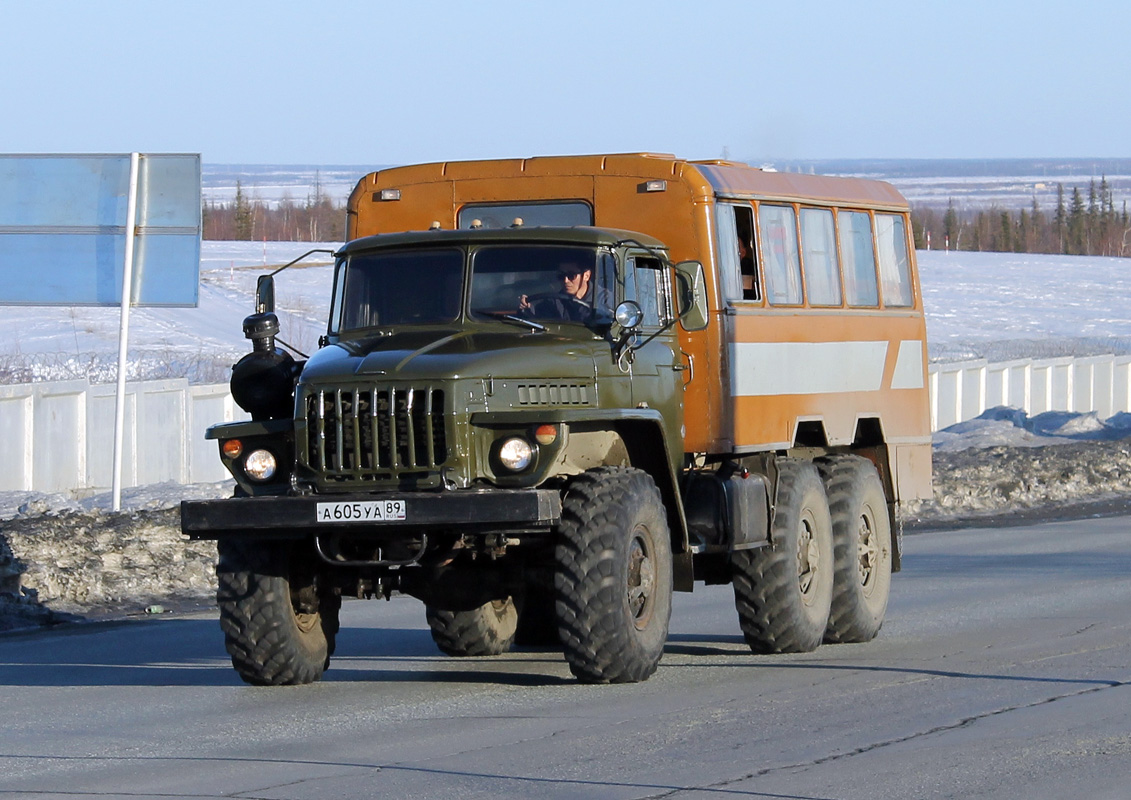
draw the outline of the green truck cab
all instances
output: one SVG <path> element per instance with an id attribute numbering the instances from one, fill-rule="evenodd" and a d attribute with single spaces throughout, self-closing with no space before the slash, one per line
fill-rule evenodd
<path id="1" fill-rule="evenodd" d="M 233 664 L 246 682 L 270 685 L 318 680 L 333 653 L 341 598 L 410 594 L 424 601 L 433 639 L 449 655 L 495 655 L 518 643 L 561 643 L 574 675 L 589 682 L 643 681 L 656 669 L 666 638 L 673 588 L 691 589 L 694 553 L 711 549 L 687 522 L 684 499 L 683 392 L 689 366 L 680 351 L 676 329 L 706 325 L 702 267 L 697 261 L 671 265 L 663 243 L 641 234 L 607 228 L 514 228 L 381 234 L 348 242 L 337 254 L 329 322 L 317 352 L 301 363 L 277 347 L 272 280 L 261 280 L 257 310 L 243 325 L 254 350 L 233 368 L 232 395 L 253 419 L 214 426 L 208 430 L 237 485 L 232 499 L 182 503 L 182 528 L 190 537 L 217 539 L 221 623 Z"/>

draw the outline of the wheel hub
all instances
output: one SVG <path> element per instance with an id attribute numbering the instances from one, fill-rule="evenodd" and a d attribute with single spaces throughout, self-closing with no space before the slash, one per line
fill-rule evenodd
<path id="1" fill-rule="evenodd" d="M 798 582 L 802 596 L 808 598 L 814 586 L 820 564 L 820 553 L 816 538 L 814 534 L 813 523 L 807 519 L 802 522 L 798 540 Z"/>
<path id="2" fill-rule="evenodd" d="M 875 536 L 872 531 L 870 521 L 867 517 L 861 517 L 858 535 L 859 546 L 858 550 L 859 554 L 858 570 L 860 582 L 863 587 L 868 587 L 872 580 L 879 557 L 879 552 Z"/>
<path id="3" fill-rule="evenodd" d="M 296 625 L 301 632 L 308 633 L 319 623 L 319 600 L 313 584 L 308 584 L 297 590 L 292 589 L 291 593 L 292 609 Z"/>
<path id="4" fill-rule="evenodd" d="M 633 538 L 630 547 L 628 563 L 627 588 L 628 606 L 637 628 L 644 629 L 652 612 L 652 600 L 656 579 L 655 566 L 649 554 L 647 546 L 641 535 L 637 534 Z"/>

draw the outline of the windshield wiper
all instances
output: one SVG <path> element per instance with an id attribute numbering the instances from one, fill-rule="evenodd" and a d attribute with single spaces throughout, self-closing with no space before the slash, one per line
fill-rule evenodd
<path id="1" fill-rule="evenodd" d="M 542 332 L 548 330 L 545 326 L 532 320 L 519 316 L 505 312 L 491 311 L 482 311 L 480 313 L 486 314 L 496 319 L 518 323 L 528 327 L 532 330 Z"/>

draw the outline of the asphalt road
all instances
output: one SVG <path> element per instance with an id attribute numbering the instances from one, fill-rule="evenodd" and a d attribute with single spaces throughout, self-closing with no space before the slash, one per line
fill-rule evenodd
<path id="1" fill-rule="evenodd" d="M 491 659 L 449 659 L 435 651 L 416 601 L 346 603 L 338 656 L 321 684 L 269 690 L 244 686 L 227 663 L 214 613 L 0 637 L 0 797 L 197 798 L 742 798 L 1128 798 L 1131 790 L 1131 516 L 1035 526 L 923 533 L 905 539 L 905 570 L 895 578 L 887 623 L 876 642 L 822 647 L 812 655 L 752 656 L 741 640 L 728 586 L 678 596 L 670 641 L 658 673 L 646 684 L 586 687 L 573 682 L 560 654 L 527 650 Z"/>

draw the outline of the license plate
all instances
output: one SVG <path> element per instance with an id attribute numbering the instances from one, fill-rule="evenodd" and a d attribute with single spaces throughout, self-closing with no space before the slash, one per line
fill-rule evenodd
<path id="1" fill-rule="evenodd" d="M 364 523 L 402 521 L 407 519 L 405 500 L 382 500 L 378 501 L 335 502 L 316 504 L 316 522 L 321 523 Z"/>

